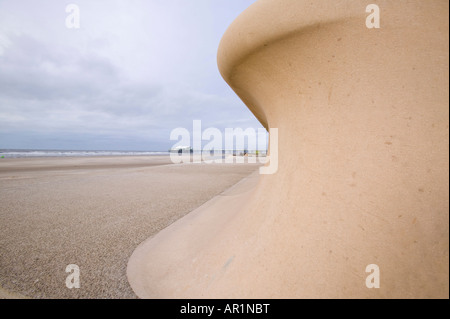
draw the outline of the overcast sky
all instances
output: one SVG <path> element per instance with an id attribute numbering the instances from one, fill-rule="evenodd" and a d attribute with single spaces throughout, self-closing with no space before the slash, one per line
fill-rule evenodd
<path id="1" fill-rule="evenodd" d="M 229 24 L 255 0 L 83 0 L 76 1 L 46 0 L 35 1 L 14 0 L 0 0 L 0 148 L 30 149 L 109 150 L 166 150 L 175 143 L 169 139 L 172 129 L 182 127 L 192 130 L 192 120 L 202 120 L 203 128 L 216 127 L 223 131 L 226 127 L 261 128 L 260 124 L 223 80 L 218 72 L 216 58 L 219 41 Z M 80 29 L 66 28 L 66 6 L 71 3 L 78 5 L 80 12 Z"/>

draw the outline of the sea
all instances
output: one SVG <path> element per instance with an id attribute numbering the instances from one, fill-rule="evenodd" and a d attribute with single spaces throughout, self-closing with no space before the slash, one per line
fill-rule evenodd
<path id="1" fill-rule="evenodd" d="M 80 157 L 103 156 L 156 156 L 169 155 L 169 152 L 151 151 L 106 151 L 102 150 L 97 151 L 93 150 L 47 150 L 25 149 L 0 149 L 0 158 L 14 158 L 37 157 Z"/>

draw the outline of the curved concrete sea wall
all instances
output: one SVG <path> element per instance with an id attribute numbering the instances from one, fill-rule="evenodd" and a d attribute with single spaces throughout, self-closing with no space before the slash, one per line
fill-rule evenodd
<path id="1" fill-rule="evenodd" d="M 354 0 L 259 0 L 238 17 L 224 35 L 218 52 L 218 64 L 223 77 L 265 127 L 278 129 L 278 144 L 271 143 L 271 155 L 277 147 L 278 171 L 274 174 L 248 177 L 228 193 L 214 199 L 139 246 L 130 259 L 128 273 L 130 283 L 140 298 L 448 298 L 449 288 L 449 137 L 449 88 L 448 0 L 390 0 L 364 1 Z M 380 289 L 366 287 L 366 266 L 376 264 L 380 272 Z M 380 28 L 368 28 L 366 7 L 374 2 L 380 9 Z"/>

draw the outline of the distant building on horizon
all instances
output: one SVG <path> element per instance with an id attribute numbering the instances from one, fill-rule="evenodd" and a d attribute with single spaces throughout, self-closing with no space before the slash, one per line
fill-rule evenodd
<path id="1" fill-rule="evenodd" d="M 178 146 L 171 148 L 169 151 L 169 153 L 176 153 L 180 154 L 190 152 L 188 153 L 193 153 L 193 151 L 192 147 L 188 146 Z"/>

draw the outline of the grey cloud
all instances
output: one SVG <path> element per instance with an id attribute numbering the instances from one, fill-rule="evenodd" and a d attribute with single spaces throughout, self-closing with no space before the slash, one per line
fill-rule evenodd
<path id="1" fill-rule="evenodd" d="M 17 148 L 24 147 L 61 148 L 114 149 L 141 149 L 165 150 L 173 144 L 169 139 L 170 131 L 177 127 L 191 128 L 193 119 L 202 119 L 204 127 L 215 126 L 219 128 L 260 126 L 251 114 L 221 79 L 215 64 L 215 52 L 221 34 L 229 21 L 225 20 L 213 41 L 211 33 L 204 39 L 195 35 L 205 24 L 194 25 L 202 16 L 186 20 L 190 25 L 184 26 L 183 35 L 193 37 L 192 41 L 184 38 L 180 48 L 176 41 L 166 37 L 175 34 L 178 28 L 174 25 L 166 36 L 164 27 L 153 32 L 152 44 L 147 44 L 144 30 L 150 26 L 137 24 L 138 29 L 123 30 L 124 24 L 115 30 L 113 25 L 96 25 L 96 35 L 92 34 L 87 30 L 74 33 L 62 28 L 54 30 L 43 29 L 38 32 L 28 26 L 17 32 L 2 23 L 2 15 L 0 11 L 0 147 Z M 230 16 L 237 15 L 245 6 L 239 1 L 230 1 L 239 9 L 230 10 Z M 185 2 L 171 1 L 171 5 L 183 6 Z M 129 39 L 123 35 L 131 36 L 139 33 L 137 38 Z M 3 13 L 7 7 L 10 0 L 3 3 Z M 50 6 L 55 10 L 53 1 L 46 1 Z M 222 8 L 225 2 L 220 2 L 218 8 Z M 195 6 L 189 5 L 189 10 L 195 10 Z M 201 5 L 211 5 L 202 0 Z M 149 3 L 138 1 L 134 4 Z M 165 6 L 166 1 L 157 5 Z M 166 60 L 166 52 L 171 52 Z M 56 18 L 49 15 L 46 19 Z M 114 12 L 119 15 L 127 13 Z M 141 50 L 132 51 L 135 47 Z M 90 8 L 85 4 L 82 8 Z M 171 9 L 163 11 L 167 14 Z"/>
<path id="2" fill-rule="evenodd" d="M 92 95 L 102 87 L 114 85 L 119 79 L 119 70 L 106 58 L 93 55 L 87 55 L 77 54 L 67 48 L 52 47 L 29 36 L 21 35 L 10 39 L 11 45 L 0 58 L 0 82 L 2 96 L 8 96 L 16 98 L 48 100 L 79 97 L 85 95 Z"/>

